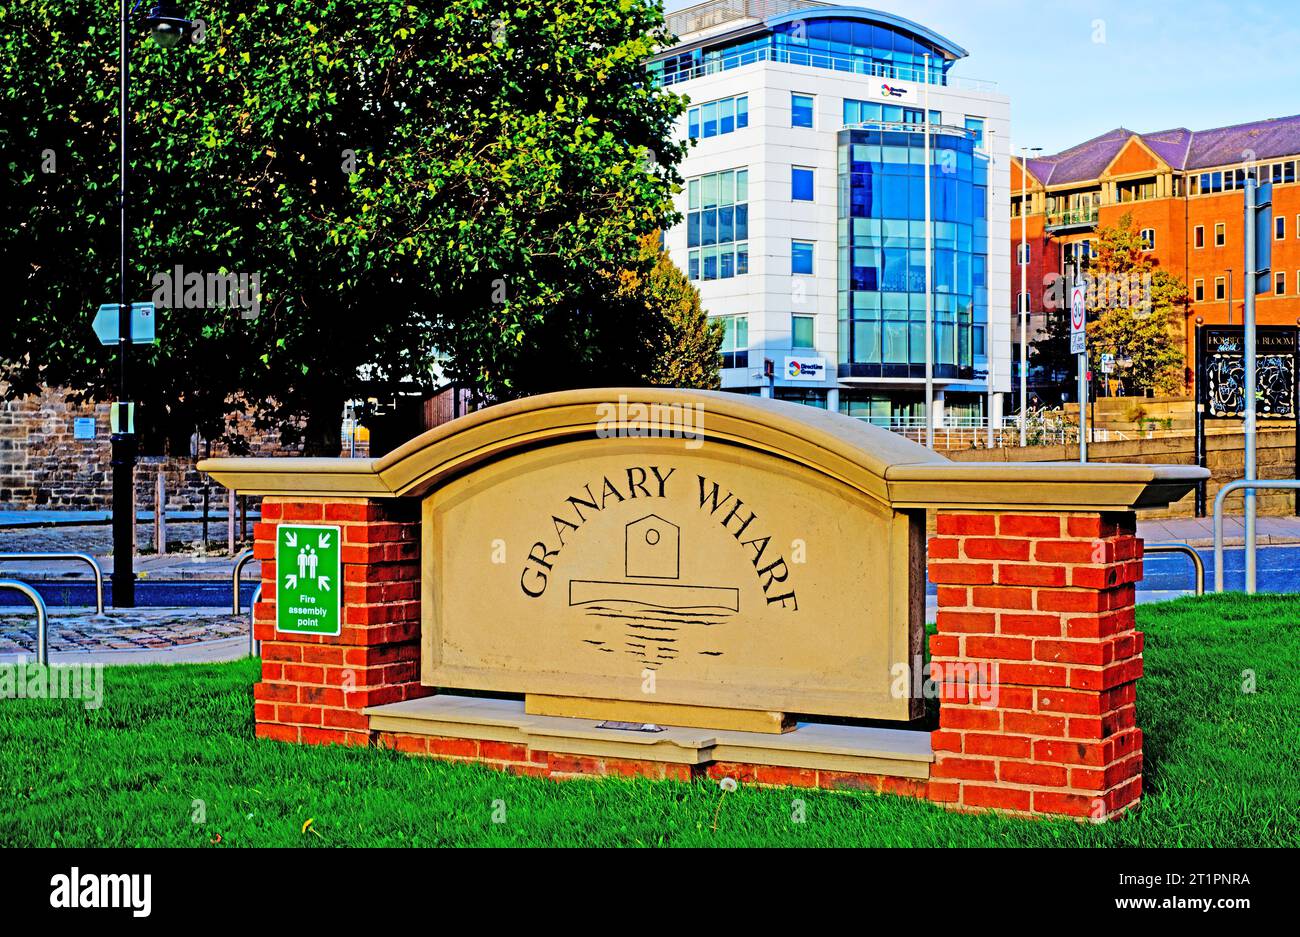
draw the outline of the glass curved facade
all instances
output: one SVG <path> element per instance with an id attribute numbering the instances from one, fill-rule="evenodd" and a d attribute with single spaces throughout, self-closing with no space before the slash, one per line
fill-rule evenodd
<path id="1" fill-rule="evenodd" d="M 938 44 L 902 29 L 849 17 L 818 17 L 776 24 L 760 35 L 690 50 L 652 63 L 651 67 L 663 84 L 668 85 L 700 75 L 726 70 L 759 61 L 774 61 L 889 78 L 944 84 L 952 59 Z M 930 56 L 928 77 L 925 68 L 925 55 Z"/>
<path id="2" fill-rule="evenodd" d="M 841 378 L 923 378 L 925 374 L 925 271 L 924 128 L 884 123 L 839 132 L 838 311 Z M 975 147 L 973 134 L 953 128 L 931 129 L 932 286 L 934 339 L 933 374 L 940 379 L 973 380 L 977 358 L 983 358 L 988 318 L 987 257 L 987 160 Z"/>

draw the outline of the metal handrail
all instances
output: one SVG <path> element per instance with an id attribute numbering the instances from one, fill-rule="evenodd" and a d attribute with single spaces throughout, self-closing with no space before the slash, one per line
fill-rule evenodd
<path id="1" fill-rule="evenodd" d="M 1195 577 L 1195 595 L 1202 596 L 1205 592 L 1205 568 L 1204 563 L 1198 552 L 1188 544 L 1179 542 L 1145 543 L 1144 548 L 1144 553 L 1179 553 L 1187 555 L 1193 562 Z"/>
<path id="2" fill-rule="evenodd" d="M 260 655 L 260 642 L 255 639 L 255 606 L 261 598 L 263 588 L 260 582 L 252 597 L 250 604 L 250 657 L 256 657 Z"/>
<path id="3" fill-rule="evenodd" d="M 9 590 L 19 592 L 31 600 L 37 615 L 37 655 L 40 665 L 48 665 L 48 613 L 44 601 L 36 590 L 27 584 L 13 580 L 0 580 L 0 590 Z"/>
<path id="4" fill-rule="evenodd" d="M 0 555 L 0 562 L 17 562 L 61 560 L 71 560 L 84 562 L 91 566 L 95 576 L 96 586 L 96 608 L 99 615 L 104 615 L 104 584 L 102 568 L 96 559 L 88 554 L 82 553 L 5 553 Z"/>
<path id="5" fill-rule="evenodd" d="M 240 578 L 243 568 L 254 559 L 254 552 L 251 548 L 237 554 L 232 573 L 232 615 L 238 615 L 242 614 L 240 591 Z"/>
<path id="6" fill-rule="evenodd" d="M 1224 579 L 1223 508 L 1227 495 L 1237 490 L 1250 489 L 1300 490 L 1300 480 L 1274 480 L 1244 479 L 1231 482 L 1220 489 L 1215 498 L 1213 516 L 1215 567 L 1215 593 L 1224 592 Z M 1248 543 L 1246 549 L 1251 548 Z"/>

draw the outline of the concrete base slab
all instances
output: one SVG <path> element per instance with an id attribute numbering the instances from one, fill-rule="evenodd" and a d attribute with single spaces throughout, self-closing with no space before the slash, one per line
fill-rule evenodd
<path id="1" fill-rule="evenodd" d="M 794 730 L 784 734 L 662 726 L 658 732 L 601 727 L 598 721 L 526 714 L 523 701 L 440 695 L 367 708 L 371 731 L 509 743 L 538 750 L 584 756 L 697 765 L 728 762 L 921 779 L 927 779 L 934 759 L 928 732 L 800 722 Z"/>

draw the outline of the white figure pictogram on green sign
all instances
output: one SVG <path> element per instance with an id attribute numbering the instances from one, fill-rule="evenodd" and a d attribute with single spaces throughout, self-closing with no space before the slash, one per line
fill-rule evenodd
<path id="1" fill-rule="evenodd" d="M 277 579 L 277 630 L 283 632 L 335 635 L 341 632 L 341 585 L 340 528 L 311 525 L 293 525 L 283 524 L 278 527 L 276 559 Z"/>

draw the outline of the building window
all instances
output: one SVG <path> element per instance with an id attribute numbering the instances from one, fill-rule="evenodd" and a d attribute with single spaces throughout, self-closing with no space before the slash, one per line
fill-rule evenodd
<path id="1" fill-rule="evenodd" d="M 1204 301 L 1205 290 L 1204 279 L 1195 279 L 1194 284 L 1193 293 L 1195 302 L 1200 302 Z"/>
<path id="2" fill-rule="evenodd" d="M 722 346 L 722 368 L 743 368 L 748 366 L 748 317 L 744 315 L 720 317 L 725 329 Z"/>
<path id="3" fill-rule="evenodd" d="M 1288 161 L 1286 162 L 1273 164 L 1271 168 L 1271 181 L 1276 184 L 1287 183 L 1292 183 L 1296 181 L 1296 165 L 1295 161 Z"/>
<path id="4" fill-rule="evenodd" d="M 1026 292 L 1017 292 L 1017 305 L 1018 311 L 1028 313 L 1030 310 L 1029 298 L 1030 294 Z"/>
<path id="5" fill-rule="evenodd" d="M 976 147 L 982 149 L 984 145 L 985 120 L 981 118 L 968 116 L 965 119 L 965 129 L 972 132 L 974 136 L 974 142 Z"/>
<path id="6" fill-rule="evenodd" d="M 791 174 L 791 199 L 798 201 L 814 201 L 814 170 L 806 167 L 792 167 Z"/>
<path id="7" fill-rule="evenodd" d="M 1201 250 L 1205 245 L 1205 230 L 1204 226 L 1196 226 L 1194 229 L 1194 247 Z"/>
<path id="8" fill-rule="evenodd" d="M 687 244 L 688 248 L 688 278 L 704 280 L 725 279 L 748 272 L 748 231 L 747 170 L 739 169 L 719 172 L 688 180 Z"/>
<path id="9" fill-rule="evenodd" d="M 1224 246 L 1226 242 L 1226 227 L 1224 223 L 1220 222 L 1215 224 L 1215 246 L 1220 247 Z"/>
<path id="10" fill-rule="evenodd" d="M 814 271 L 814 242 L 792 241 L 791 260 L 792 274 L 812 275 Z"/>
<path id="11" fill-rule="evenodd" d="M 1275 227 L 1275 240 L 1285 240 L 1285 216 L 1279 216 L 1274 219 Z"/>
<path id="12" fill-rule="evenodd" d="M 1275 274 L 1275 295 L 1281 296 L 1286 294 L 1286 274 L 1284 271 L 1280 271 Z"/>
<path id="13" fill-rule="evenodd" d="M 848 125 L 876 122 L 883 122 L 917 125 L 925 123 L 925 112 L 922 108 L 908 107 L 846 98 L 843 102 L 843 124 Z M 930 114 L 930 123 L 936 125 L 943 124 L 942 111 L 931 109 Z"/>
<path id="14" fill-rule="evenodd" d="M 707 138 L 733 132 L 748 126 L 748 106 L 747 96 L 737 96 L 706 103 L 688 110 L 688 136 L 694 139 Z"/>
<path id="15" fill-rule="evenodd" d="M 1222 301 L 1226 298 L 1225 283 L 1225 277 L 1215 277 L 1215 297 L 1216 301 Z"/>
<path id="16" fill-rule="evenodd" d="M 814 349 L 814 317 L 805 315 L 793 315 L 792 320 L 792 347 L 796 349 Z"/>
<path id="17" fill-rule="evenodd" d="M 1140 230 L 1140 239 L 1143 251 L 1153 251 L 1155 248 L 1155 230 L 1150 228 Z"/>
<path id="18" fill-rule="evenodd" d="M 814 127 L 814 98 L 810 95 L 791 93 L 791 126 L 810 128 Z"/>
<path id="19" fill-rule="evenodd" d="M 1031 245 L 1026 242 L 1018 245 L 1017 252 L 1018 264 L 1021 266 L 1026 266 L 1030 263 Z"/>

